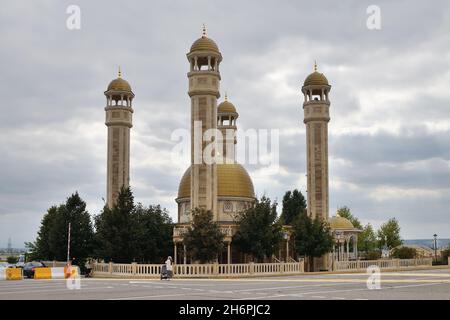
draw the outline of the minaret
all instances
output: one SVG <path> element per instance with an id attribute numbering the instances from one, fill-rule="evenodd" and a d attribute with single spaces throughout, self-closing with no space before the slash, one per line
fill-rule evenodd
<path id="1" fill-rule="evenodd" d="M 235 146 L 237 142 L 236 135 L 237 126 L 236 125 L 236 121 L 239 115 L 236 110 L 235 106 L 230 102 L 228 100 L 227 94 L 225 94 L 225 101 L 224 101 L 218 105 L 218 128 L 222 135 L 221 139 L 217 141 L 219 146 L 222 146 L 219 150 L 221 163 L 231 164 L 236 163 L 236 153 Z"/>
<path id="2" fill-rule="evenodd" d="M 207 210 L 211 210 L 217 216 L 217 165 L 206 160 L 203 156 L 203 152 L 208 144 L 212 141 L 203 141 L 202 137 L 207 130 L 212 129 L 217 129 L 217 100 L 220 96 L 219 89 L 221 77 L 220 76 L 219 67 L 222 57 L 217 45 L 213 40 L 207 37 L 205 27 L 203 27 L 203 32 L 201 37 L 193 43 L 187 57 L 190 64 L 190 70 L 188 73 L 189 85 L 189 89 L 188 93 L 191 99 L 191 204 L 191 209 L 200 208 Z"/>
<path id="3" fill-rule="evenodd" d="M 104 93 L 107 99 L 107 106 L 105 107 L 106 115 L 106 121 L 105 123 L 108 128 L 107 167 L 107 206 L 112 208 L 116 200 L 122 186 L 129 187 L 130 149 L 130 129 L 132 126 L 132 102 L 134 95 L 128 82 L 122 78 L 120 67 L 119 66 L 118 78 L 110 82 L 107 89 Z"/>
<path id="4" fill-rule="evenodd" d="M 328 167 L 328 123 L 330 120 L 329 107 L 330 109 L 329 92 L 331 88 L 325 76 L 321 73 L 317 72 L 317 63 L 314 67 L 314 72 L 307 77 L 302 88 L 304 99 L 303 107 L 304 109 L 304 122 L 306 126 L 307 164 L 307 214 L 312 218 L 318 218 L 324 220 L 328 220 L 329 210 L 329 190 Z"/>

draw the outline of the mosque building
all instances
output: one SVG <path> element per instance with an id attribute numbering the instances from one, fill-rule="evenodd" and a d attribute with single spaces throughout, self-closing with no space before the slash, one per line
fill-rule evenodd
<path id="1" fill-rule="evenodd" d="M 191 102 L 190 110 L 191 144 L 191 163 L 179 182 L 178 195 L 175 200 L 178 206 L 178 219 L 173 232 L 175 263 L 189 263 L 189 256 L 183 243 L 183 236 L 192 223 L 192 211 L 196 208 L 210 210 L 225 236 L 225 250 L 219 257 L 219 263 L 236 263 L 246 261 L 246 257 L 235 249 L 232 244 L 232 238 L 237 228 L 235 219 L 238 214 L 251 206 L 256 200 L 252 179 L 244 167 L 236 161 L 236 139 L 234 134 L 237 130 L 238 108 L 225 97 L 219 105 L 221 76 L 220 67 L 223 57 L 216 42 L 207 36 L 205 27 L 202 36 L 193 43 L 187 55 L 189 65 L 188 80 L 188 92 Z M 325 75 L 318 72 L 315 64 L 314 71 L 306 79 L 301 89 L 303 96 L 304 123 L 306 127 L 307 187 L 307 212 L 310 217 L 328 221 L 337 240 L 337 246 L 333 254 L 317 259 L 315 269 L 329 269 L 330 256 L 350 258 L 349 247 L 350 241 L 356 242 L 358 230 L 347 219 L 336 216 L 329 220 L 328 123 L 330 119 L 329 110 L 330 106 L 329 93 L 331 88 Z M 107 99 L 106 112 L 106 125 L 108 129 L 107 166 L 107 205 L 112 207 L 122 186 L 129 187 L 130 149 L 130 132 L 133 112 L 132 103 L 134 96 L 130 84 L 123 79 L 119 70 L 118 78 L 111 81 L 105 93 Z M 223 137 L 217 141 L 221 149 L 216 151 L 224 160 L 218 163 L 205 161 L 202 157 L 202 151 L 206 146 L 206 142 L 196 143 L 196 134 L 203 136 L 209 130 L 219 130 Z M 286 261 L 293 258 L 292 241 L 289 232 L 286 231 L 283 244 L 277 258 Z"/>

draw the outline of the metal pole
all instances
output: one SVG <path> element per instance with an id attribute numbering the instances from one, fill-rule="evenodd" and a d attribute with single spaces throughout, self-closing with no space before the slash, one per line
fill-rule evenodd
<path id="1" fill-rule="evenodd" d="M 67 263 L 69 263 L 70 259 L 70 246 L 71 230 L 71 223 L 69 223 L 68 228 L 68 235 L 67 252 Z"/>
<path id="2" fill-rule="evenodd" d="M 435 260 L 437 263 L 437 234 L 432 235 L 434 236 L 434 250 Z"/>

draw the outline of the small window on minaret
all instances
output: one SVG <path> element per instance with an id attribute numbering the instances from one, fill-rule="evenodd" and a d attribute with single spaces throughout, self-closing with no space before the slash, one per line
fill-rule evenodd
<path id="1" fill-rule="evenodd" d="M 233 206 L 231 201 L 226 201 L 224 204 L 224 212 L 232 212 L 233 210 Z"/>

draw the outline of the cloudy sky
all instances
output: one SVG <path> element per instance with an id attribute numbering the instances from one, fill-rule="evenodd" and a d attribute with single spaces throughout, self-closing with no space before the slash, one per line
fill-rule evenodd
<path id="1" fill-rule="evenodd" d="M 435 232 L 441 237 L 450 237 L 450 9 L 449 1 L 377 1 L 323 1 L 319 4 L 309 1 L 115 1 L 55 1 L 10 1 L 3 3 L 0 15 L 0 94 L 1 98 L 0 111 L 0 247 L 5 247 L 9 236 L 16 248 L 34 239 L 43 214 L 49 206 L 62 202 L 77 189 L 93 215 L 100 212 L 106 192 L 106 128 L 104 123 L 105 90 L 120 65 L 136 96 L 134 103 L 134 124 L 131 137 L 131 183 L 137 200 L 147 205 L 158 203 L 166 207 L 175 219 L 178 183 L 190 159 L 173 162 L 171 134 L 175 129 L 189 129 L 190 103 L 187 93 L 188 62 L 185 55 L 193 41 L 200 36 L 202 22 L 207 25 L 208 35 L 217 42 L 224 58 L 221 65 L 222 87 L 239 111 L 239 128 L 280 129 L 280 170 L 276 173 L 257 167 L 248 168 L 258 194 L 281 200 L 285 191 L 295 188 L 305 191 L 305 132 L 300 88 L 315 60 L 332 85 L 330 135 L 330 215 L 340 206 L 347 205 L 364 222 L 377 226 L 393 216 L 400 221 L 403 239 L 430 238 Z M 67 6 L 77 4 L 81 10 L 81 30 L 70 30 L 66 28 Z M 381 30 L 368 30 L 366 9 L 372 3 L 381 8 Z"/>

